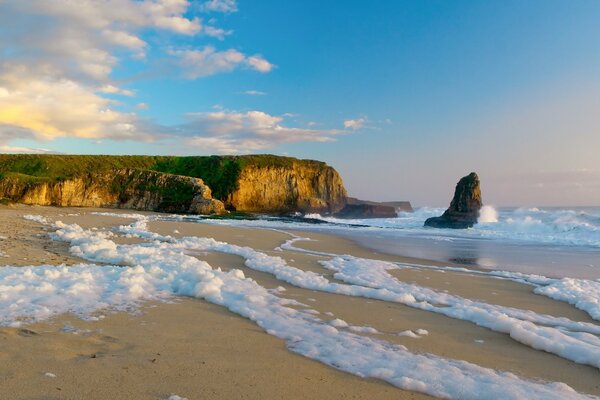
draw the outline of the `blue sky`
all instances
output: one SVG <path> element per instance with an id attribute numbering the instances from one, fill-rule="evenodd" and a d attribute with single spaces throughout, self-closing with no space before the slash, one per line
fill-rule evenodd
<path id="1" fill-rule="evenodd" d="M 339 169 L 352 195 L 379 200 L 411 200 L 418 205 L 446 205 L 458 178 L 474 169 L 482 178 L 485 202 L 500 205 L 600 205 L 600 163 L 596 150 L 600 145 L 600 1 L 531 1 L 327 1 L 161 0 L 137 2 L 129 0 L 81 1 L 76 8 L 64 0 L 0 1 L 0 149 L 7 152 L 49 151 L 71 153 L 140 154 L 272 153 L 324 160 Z"/>

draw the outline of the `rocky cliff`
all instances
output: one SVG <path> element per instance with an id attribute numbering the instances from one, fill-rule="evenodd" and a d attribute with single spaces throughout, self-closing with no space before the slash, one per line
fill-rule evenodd
<path id="1" fill-rule="evenodd" d="M 479 216 L 479 212 L 482 206 L 482 199 L 480 185 L 480 180 L 477 174 L 473 172 L 472 173 L 460 179 L 456 186 L 454 196 L 449 207 L 442 216 L 429 218 L 425 222 L 425 226 L 440 228 L 445 228 L 462 229 L 469 228 L 476 224 Z"/>
<path id="2" fill-rule="evenodd" d="M 5 174 L 0 181 L 0 196 L 19 203 L 40 205 L 90 207 L 111 207 L 170 212 L 205 214 L 220 214 L 226 212 L 223 203 L 212 198 L 210 188 L 203 183 L 201 179 L 149 171 L 129 169 L 114 170 L 116 171 L 83 174 L 67 179 L 42 179 L 20 174 Z"/>
<path id="3" fill-rule="evenodd" d="M 238 211 L 249 212 L 320 212 L 331 213 L 339 210 L 344 207 L 347 194 L 340 176 L 336 170 L 323 163 L 310 161 L 294 160 L 288 165 L 265 165 L 247 164 L 241 170 L 237 182 L 237 187 L 224 200 L 227 206 Z"/>
<path id="4" fill-rule="evenodd" d="M 191 157 L 135 156 L 10 155 L 0 155 L 0 197 L 29 204 L 68 206 L 118 207 L 172 212 L 217 213 L 223 212 L 222 202 L 230 210 L 245 212 L 286 213 L 295 211 L 330 213 L 340 210 L 346 204 L 346 192 L 341 178 L 335 169 L 322 162 L 267 155 Z"/>

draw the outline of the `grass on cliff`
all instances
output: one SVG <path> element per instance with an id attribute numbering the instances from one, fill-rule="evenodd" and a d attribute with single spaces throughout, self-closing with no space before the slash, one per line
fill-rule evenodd
<path id="1" fill-rule="evenodd" d="M 213 197 L 224 200 L 233 192 L 237 189 L 238 180 L 242 167 L 240 161 L 234 158 L 213 156 L 207 157 L 166 157 L 158 161 L 152 168 L 153 170 L 167 173 L 190 176 L 202 179 L 212 190 Z"/>
<path id="2" fill-rule="evenodd" d="M 217 156 L 192 156 L 186 157 L 164 156 L 118 156 L 96 155 L 18 155 L 0 154 L 0 178 L 11 176 L 31 184 L 38 182 L 58 181 L 121 169 L 151 170 L 160 172 L 201 178 L 211 189 L 215 198 L 226 200 L 229 195 L 237 189 L 238 181 L 241 172 L 246 166 L 265 167 L 290 167 L 297 161 L 317 168 L 327 166 L 323 162 L 308 160 L 298 160 L 294 158 L 269 155 Z"/>

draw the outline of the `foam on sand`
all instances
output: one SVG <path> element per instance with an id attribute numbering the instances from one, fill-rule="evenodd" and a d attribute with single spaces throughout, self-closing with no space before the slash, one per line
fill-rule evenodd
<path id="1" fill-rule="evenodd" d="M 69 242 L 73 252 L 95 263 L 110 263 L 115 265 L 83 264 L 77 267 L 49 266 L 10 269 L 8 277 L 0 276 L 1 323 L 47 318 L 60 312 L 75 311 L 82 316 L 105 309 L 134 307 L 140 300 L 178 295 L 197 297 L 225 307 L 234 312 L 253 321 L 268 333 L 284 340 L 290 350 L 344 371 L 363 377 L 379 378 L 403 389 L 417 391 L 444 398 L 467 399 L 571 399 L 594 398 L 576 392 L 565 384 L 535 382 L 522 379 L 513 374 L 480 367 L 464 361 L 447 359 L 430 354 L 416 354 L 408 351 L 405 347 L 338 328 L 312 314 L 289 307 L 297 302 L 277 296 L 277 291 L 267 290 L 238 270 L 224 271 L 212 269 L 209 264 L 187 254 L 183 250 L 206 245 L 244 255 L 247 264 L 273 271 L 291 280 L 305 282 L 307 286 L 334 285 L 318 274 L 299 275 L 292 267 L 287 267 L 279 257 L 271 257 L 248 248 L 235 246 L 205 238 L 188 238 L 165 241 L 155 240 L 141 244 L 119 245 L 113 242 L 108 234 L 58 222 L 55 238 Z M 340 290 L 351 292 L 356 289 L 366 295 L 376 289 L 347 285 L 339 285 Z M 3 291 L 8 286 L 21 287 L 19 291 Z M 29 286 L 34 286 L 36 295 L 29 297 Z M 390 297 L 398 296 L 388 290 Z M 378 294 L 386 290 L 377 289 Z"/>
<path id="2" fill-rule="evenodd" d="M 508 334 L 511 338 L 534 349 L 546 351 L 575 362 L 600 368 L 600 346 L 595 342 L 583 339 L 578 333 L 600 335 L 600 326 L 536 313 L 532 311 L 500 306 L 471 300 L 412 284 L 401 282 L 389 274 L 388 270 L 402 268 L 394 263 L 348 256 L 338 256 L 328 253 L 308 251 L 294 247 L 295 242 L 304 238 L 294 237 L 280 247 L 290 250 L 296 250 L 319 255 L 334 256 L 329 260 L 319 262 L 326 268 L 334 271 L 334 278 L 349 284 L 332 283 L 322 275 L 290 266 L 280 257 L 274 257 L 247 247 L 238 246 L 215 240 L 211 238 L 187 237 L 177 240 L 169 236 L 163 236 L 147 231 L 146 217 L 140 217 L 138 221 L 126 226 L 120 226 L 118 230 L 129 235 L 161 241 L 183 250 L 214 251 L 237 255 L 245 258 L 245 265 L 252 269 L 271 274 L 278 279 L 302 288 L 352 296 L 369 298 L 400 303 L 415 308 L 470 322 L 497 332 Z M 78 254 L 85 258 L 86 252 Z"/>

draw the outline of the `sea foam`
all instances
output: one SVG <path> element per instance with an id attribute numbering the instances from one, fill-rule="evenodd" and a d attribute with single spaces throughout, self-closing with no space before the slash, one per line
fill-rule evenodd
<path id="1" fill-rule="evenodd" d="M 277 296 L 277 291 L 269 291 L 237 270 L 226 272 L 212 269 L 209 264 L 184 253 L 184 249 L 208 248 L 244 256 L 249 267 L 274 273 L 281 279 L 309 287 L 337 288 L 353 296 L 355 290 L 366 297 L 371 293 L 394 297 L 399 295 L 388 288 L 372 288 L 355 285 L 335 285 L 319 274 L 302 274 L 278 257 L 272 257 L 249 248 L 236 246 L 206 238 L 191 237 L 180 239 L 143 234 L 151 237 L 149 242 L 129 245 L 117 245 L 109 234 L 83 229 L 77 225 L 56 223 L 55 238 L 69 242 L 73 253 L 96 263 L 110 263 L 115 265 L 82 264 L 76 267 L 48 266 L 8 269 L 0 278 L 1 323 L 23 324 L 23 320 L 41 320 L 63 312 L 72 311 L 84 316 L 107 309 L 135 307 L 141 300 L 179 295 L 203 298 L 253 321 L 268 333 L 285 340 L 289 350 L 358 376 L 382 379 L 400 388 L 417 391 L 443 398 L 468 399 L 570 399 L 593 398 L 576 392 L 565 384 L 533 382 L 518 377 L 513 374 L 480 367 L 464 361 L 447 359 L 430 354 L 416 354 L 399 345 L 353 333 L 342 327 L 338 328 L 310 313 L 289 307 L 297 302 Z M 130 234 L 148 232 L 142 223 L 131 226 Z M 595 343 L 580 331 L 578 341 Z M 14 287 L 15 291 L 5 291 L 9 287 Z M 386 263 L 380 270 L 390 267 Z"/>

